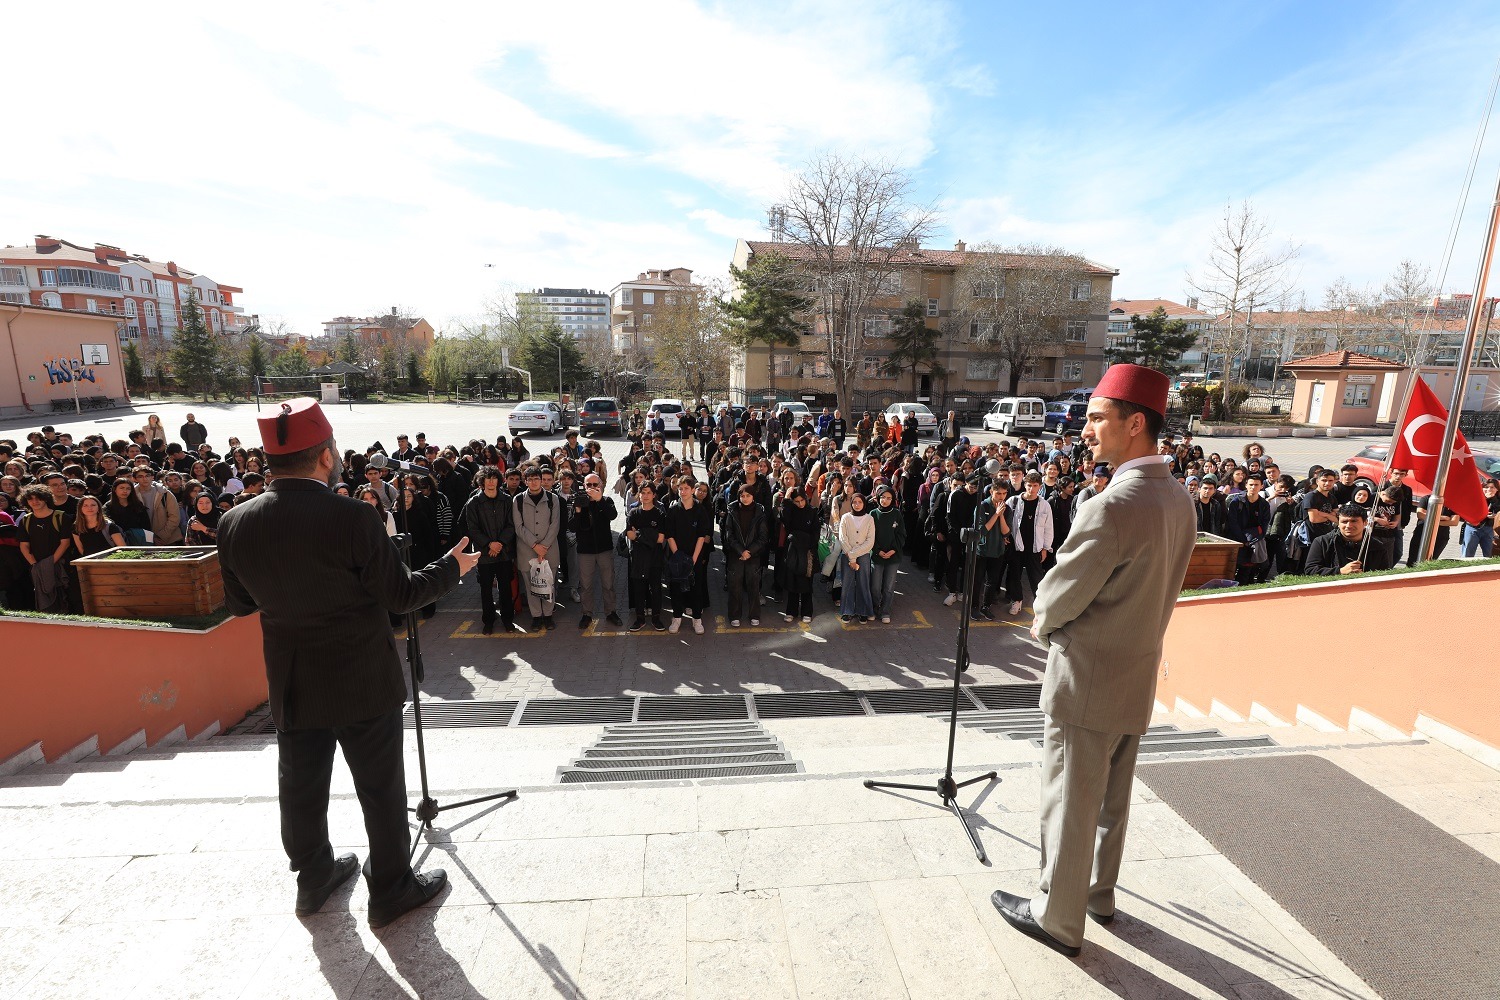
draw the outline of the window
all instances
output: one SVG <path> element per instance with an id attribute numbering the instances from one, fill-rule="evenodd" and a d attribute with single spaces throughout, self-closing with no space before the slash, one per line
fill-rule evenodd
<path id="1" fill-rule="evenodd" d="M 52 269 L 43 269 L 39 271 L 40 283 L 43 287 L 56 287 L 56 271 Z"/>
<path id="2" fill-rule="evenodd" d="M 867 355 L 862 358 L 862 376 L 867 379 L 896 379 L 896 371 L 884 367 L 888 359 L 884 357 L 875 355 Z"/>
<path id="3" fill-rule="evenodd" d="M 1371 386 L 1367 384 L 1346 384 L 1343 399 L 1343 406 L 1354 408 L 1368 408 L 1370 404 L 1370 394 Z"/>
<path id="4" fill-rule="evenodd" d="M 822 357 L 813 361 L 811 374 L 813 378 L 826 379 L 832 377 L 831 368 L 827 360 Z"/>
<path id="5" fill-rule="evenodd" d="M 653 314 L 649 313 L 644 313 L 641 318 L 642 326 L 649 327 L 653 324 Z"/>
<path id="6" fill-rule="evenodd" d="M 939 307 L 939 299 L 935 298 L 928 298 L 926 304 L 926 317 L 938 317 L 940 312 Z"/>
<path id="7" fill-rule="evenodd" d="M 1090 301 L 1092 298 L 1092 282 L 1088 279 L 1073 282 L 1071 290 L 1071 298 L 1075 301 Z"/>
<path id="8" fill-rule="evenodd" d="M 26 293 L 18 292 L 0 292 L 0 302 L 23 305 L 29 304 L 29 299 Z"/>
<path id="9" fill-rule="evenodd" d="M 988 358 L 970 358 L 967 363 L 966 379 L 975 380 L 993 380 L 998 379 L 1000 364 L 998 359 Z"/>
<path id="10" fill-rule="evenodd" d="M 156 315 L 156 306 L 154 302 L 148 300 L 144 304 L 144 310 L 145 314 L 148 319 L 154 319 Z"/>
<path id="11" fill-rule="evenodd" d="M 1061 367 L 1061 378 L 1065 381 L 1081 381 L 1083 373 L 1083 363 L 1074 361 L 1072 362 L 1064 362 Z"/>
<path id="12" fill-rule="evenodd" d="M 796 360 L 793 355 L 785 354 L 780 354 L 775 356 L 774 361 L 774 372 L 777 377 L 793 377 L 796 373 Z"/>
<path id="13" fill-rule="evenodd" d="M 99 312 L 97 302 L 93 297 L 86 300 L 86 308 L 88 312 L 95 313 Z"/>
<path id="14" fill-rule="evenodd" d="M 25 277 L 24 269 L 17 266 L 0 266 L 0 284 L 12 285 L 25 287 L 27 283 Z"/>
<path id="15" fill-rule="evenodd" d="M 120 335 L 125 339 L 134 340 L 138 340 L 140 336 L 140 330 L 139 326 L 132 324 L 120 326 Z"/>
<path id="16" fill-rule="evenodd" d="M 642 291 L 640 299 L 642 305 L 655 305 L 655 293 L 648 291 Z"/>
<path id="17" fill-rule="evenodd" d="M 120 288 L 120 275 L 83 268 L 59 268 L 57 274 L 59 284 L 93 288 L 119 292 Z"/>
<path id="18" fill-rule="evenodd" d="M 1124 334 L 1129 332 L 1129 322 L 1124 320 L 1111 320 L 1108 325 L 1108 333 L 1113 334 Z"/>
<path id="19" fill-rule="evenodd" d="M 61 308 L 62 305 L 60 296 L 54 292 L 45 292 L 41 297 L 41 305 L 48 308 Z"/>
<path id="20" fill-rule="evenodd" d="M 976 319 L 971 322 L 969 330 L 970 339 L 983 342 L 992 341 L 997 336 L 997 324 L 992 322 L 982 322 Z"/>
<path id="21" fill-rule="evenodd" d="M 664 304 L 669 306 L 676 305 L 676 295 L 671 293 L 666 293 L 664 296 Z"/>
<path id="22" fill-rule="evenodd" d="M 1004 282 L 1002 277 L 984 278 L 976 278 L 969 281 L 967 288 L 971 297 L 984 299 L 999 299 L 1004 297 Z"/>
<path id="23" fill-rule="evenodd" d="M 128 276 L 123 276 L 121 280 L 124 290 L 134 292 L 134 279 Z"/>
<path id="24" fill-rule="evenodd" d="M 892 273 L 883 277 L 879 283 L 877 294 L 882 295 L 902 295 L 904 288 L 902 276 L 898 273 Z"/>
<path id="25" fill-rule="evenodd" d="M 868 317 L 863 319 L 862 324 L 864 336 L 871 338 L 882 338 L 890 336 L 893 326 L 893 321 L 888 317 Z"/>
<path id="26" fill-rule="evenodd" d="M 1083 343 L 1086 341 L 1087 321 L 1080 319 L 1068 319 L 1066 326 L 1066 340 L 1071 343 Z"/>

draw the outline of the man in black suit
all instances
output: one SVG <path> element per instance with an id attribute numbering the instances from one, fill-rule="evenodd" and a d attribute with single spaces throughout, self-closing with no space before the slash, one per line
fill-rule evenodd
<path id="1" fill-rule="evenodd" d="M 477 560 L 464 537 L 447 555 L 415 573 L 406 567 L 373 507 L 332 492 L 343 468 L 331 428 L 316 400 L 304 399 L 282 404 L 280 413 L 258 419 L 273 481 L 266 493 L 227 512 L 219 523 L 218 543 L 227 604 L 235 616 L 260 611 L 271 708 L 277 731 L 282 838 L 293 871 L 298 872 L 297 915 L 314 914 L 359 867 L 355 854 L 334 858 L 328 835 L 327 810 L 335 743 L 342 748 L 364 816 L 371 851 L 364 868 L 370 894 L 369 924 L 379 928 L 437 895 L 447 881 L 441 869 L 418 875 L 409 866 L 402 713 L 407 691 L 388 615 L 427 605 L 454 587 Z"/>

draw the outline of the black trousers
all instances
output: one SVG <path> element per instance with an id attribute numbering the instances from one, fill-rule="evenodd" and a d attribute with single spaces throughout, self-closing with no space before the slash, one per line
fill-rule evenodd
<path id="1" fill-rule="evenodd" d="M 365 872 L 371 899 L 384 902 L 396 898 L 409 888 L 413 878 L 408 856 L 410 831 L 407 816 L 407 795 L 404 775 L 402 709 L 398 707 L 378 717 L 345 726 L 278 732 L 280 813 L 283 845 L 300 886 L 319 884 L 330 875 L 334 862 L 328 831 L 327 815 L 335 744 L 341 747 L 362 809 L 370 847 Z"/>
<path id="2" fill-rule="evenodd" d="M 970 582 L 971 608 L 976 609 L 988 607 L 996 598 L 1004 595 L 1004 573 L 1007 557 L 1003 554 L 994 557 L 976 556 L 974 579 Z"/>
<path id="3" fill-rule="evenodd" d="M 1044 574 L 1039 554 L 1033 552 L 1012 550 L 1008 556 L 1007 591 L 1011 602 L 1023 601 L 1023 577 L 1030 582 L 1033 598 Z"/>
<path id="4" fill-rule="evenodd" d="M 964 577 L 966 558 L 965 546 L 958 533 L 950 533 L 945 541 L 946 551 L 945 561 L 946 565 L 946 585 L 950 593 L 959 594 L 964 593 L 965 584 Z"/>
<path id="5" fill-rule="evenodd" d="M 514 563 L 503 557 L 494 562 L 477 564 L 477 573 L 483 624 L 492 624 L 497 616 L 497 604 L 494 592 L 497 586 L 499 591 L 498 613 L 508 632 L 514 628 L 514 602 L 511 590 L 514 573 Z"/>
<path id="6" fill-rule="evenodd" d="M 763 569 L 760 557 L 756 556 L 748 560 L 736 558 L 729 561 L 726 567 L 729 587 L 729 595 L 727 605 L 727 618 L 733 621 L 745 618 L 758 618 L 761 601 L 760 592 Z"/>
<path id="7" fill-rule="evenodd" d="M 934 589 L 941 589 L 947 577 L 948 559 L 948 545 L 946 541 L 938 540 L 934 535 L 931 539 L 931 549 L 929 567 L 931 573 L 934 578 Z"/>

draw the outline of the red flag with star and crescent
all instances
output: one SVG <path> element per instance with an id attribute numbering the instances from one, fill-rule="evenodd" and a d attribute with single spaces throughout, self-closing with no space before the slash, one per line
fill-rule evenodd
<path id="1" fill-rule="evenodd" d="M 1391 456 L 1390 468 L 1408 468 L 1413 479 L 1430 486 L 1435 482 L 1443 433 L 1448 417 L 1446 409 L 1423 379 L 1417 377 L 1411 398 Z M 1487 501 L 1482 492 L 1479 472 L 1461 431 L 1456 433 L 1443 503 L 1467 522 L 1478 523 L 1488 516 Z"/>

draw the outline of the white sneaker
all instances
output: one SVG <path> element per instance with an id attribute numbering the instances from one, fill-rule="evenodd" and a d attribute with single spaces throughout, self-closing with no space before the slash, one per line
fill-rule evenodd
<path id="1" fill-rule="evenodd" d="M 696 634 L 704 634 L 704 626 L 701 617 L 692 619 L 693 625 L 693 629 Z"/>
<path id="2" fill-rule="evenodd" d="M 758 618 L 753 618 L 749 620 L 751 626 L 759 626 L 760 622 Z"/>
<path id="3" fill-rule="evenodd" d="M 944 599 L 943 604 L 946 606 L 951 606 L 957 602 L 958 598 L 956 594 L 950 594 Z"/>
<path id="4" fill-rule="evenodd" d="M 882 616 L 881 620 L 883 624 L 890 624 L 892 619 L 888 616 Z"/>
<path id="5" fill-rule="evenodd" d="M 783 617 L 784 621 L 789 623 L 795 620 L 794 616 L 790 614 L 783 613 Z"/>
<path id="6" fill-rule="evenodd" d="M 668 629 L 668 632 L 675 635 L 680 629 L 682 622 L 682 617 L 673 617 L 670 622 Z"/>
<path id="7" fill-rule="evenodd" d="M 740 620 L 735 619 L 730 622 L 730 626 L 733 628 L 739 628 L 741 624 Z"/>
<path id="8" fill-rule="evenodd" d="M 1022 609 L 1022 601 L 1015 601 L 1010 605 L 1009 612 L 1010 616 L 1016 616 L 1020 614 Z"/>
<path id="9" fill-rule="evenodd" d="M 812 619 L 811 616 L 803 616 L 801 620 L 804 623 L 811 623 Z"/>

